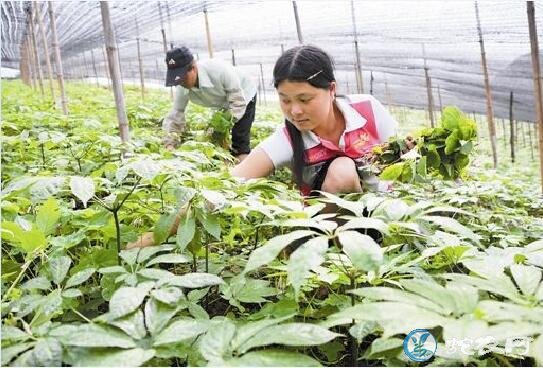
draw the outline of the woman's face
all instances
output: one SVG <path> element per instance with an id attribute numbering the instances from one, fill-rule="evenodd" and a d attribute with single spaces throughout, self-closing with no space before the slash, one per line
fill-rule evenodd
<path id="1" fill-rule="evenodd" d="M 278 85 L 277 89 L 279 96 L 281 109 L 284 115 L 298 130 L 303 131 L 313 130 L 323 124 L 327 123 L 329 116 L 332 111 L 336 85 L 332 82 L 330 88 L 326 90 L 312 86 L 307 82 L 291 81 L 285 80 Z"/>

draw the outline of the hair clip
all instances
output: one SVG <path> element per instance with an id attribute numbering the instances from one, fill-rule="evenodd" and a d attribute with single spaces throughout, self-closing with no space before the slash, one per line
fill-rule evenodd
<path id="1" fill-rule="evenodd" d="M 310 76 L 306 79 L 308 81 L 319 75 L 319 74 L 323 72 L 322 68 L 321 70 Z"/>

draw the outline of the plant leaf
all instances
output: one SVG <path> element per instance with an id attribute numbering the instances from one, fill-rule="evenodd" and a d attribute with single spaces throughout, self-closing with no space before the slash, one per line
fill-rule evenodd
<path id="1" fill-rule="evenodd" d="M 318 361 L 306 355 L 296 352 L 277 350 L 262 350 L 260 351 L 250 352 L 238 358 L 232 358 L 225 361 L 227 366 L 248 367 L 312 367 L 321 366 Z"/>
<path id="2" fill-rule="evenodd" d="M 155 337 L 153 346 L 157 346 L 167 344 L 180 342 L 189 339 L 194 338 L 207 331 L 210 326 L 209 322 L 200 320 L 189 319 L 180 320 L 174 321 Z"/>
<path id="3" fill-rule="evenodd" d="M 294 241 L 303 238 L 310 236 L 315 233 L 313 231 L 303 230 L 297 230 L 284 235 L 277 236 L 271 239 L 264 245 L 254 250 L 251 254 L 243 272 L 246 273 L 256 269 L 263 265 L 268 264 L 276 258 L 280 251 Z"/>
<path id="4" fill-rule="evenodd" d="M 150 289 L 149 285 L 141 286 L 144 284 L 141 284 L 137 287 L 121 287 L 112 295 L 109 305 L 109 312 L 113 318 L 118 318 L 133 312 L 140 306 L 147 295 Z"/>
<path id="5" fill-rule="evenodd" d="M 49 268 L 51 272 L 53 282 L 58 285 L 64 280 L 67 274 L 69 269 L 72 262 L 70 257 L 66 256 L 58 256 L 60 257 L 51 258 L 49 262 Z"/>
<path id="6" fill-rule="evenodd" d="M 38 229 L 40 229 L 45 236 L 52 234 L 55 230 L 56 225 L 60 217 L 59 209 L 57 201 L 52 197 L 47 200 L 44 203 L 38 210 L 36 216 L 36 225 Z"/>
<path id="7" fill-rule="evenodd" d="M 152 259 L 151 260 L 151 261 L 147 263 L 147 267 L 155 264 L 164 263 L 172 264 L 183 263 L 188 263 L 192 261 L 185 256 L 180 254 L 169 253 L 171 254 L 162 254 Z"/>
<path id="8" fill-rule="evenodd" d="M 263 330 L 256 334 L 239 347 L 239 351 L 244 352 L 256 347 L 264 346 L 274 344 L 281 344 L 291 346 L 310 346 L 323 344 L 341 335 L 332 332 L 320 326 L 308 323 L 288 323 L 284 324 L 271 326 Z"/>
<path id="9" fill-rule="evenodd" d="M 83 283 L 91 277 L 92 275 L 96 270 L 95 268 L 88 268 L 86 269 L 81 271 L 71 276 L 67 281 L 65 285 L 65 288 L 67 288 L 79 285 Z"/>
<path id="10" fill-rule="evenodd" d="M 369 236 L 353 231 L 344 231 L 337 234 L 342 247 L 343 251 L 350 259 L 353 264 L 353 266 L 362 271 L 368 271 L 377 269 L 383 263 L 383 252 L 377 243 Z"/>
<path id="11" fill-rule="evenodd" d="M 194 237 L 196 230 L 196 224 L 195 219 L 192 215 L 188 217 L 184 216 L 181 219 L 180 225 L 177 230 L 176 244 L 178 249 L 182 252 L 186 247 L 190 243 Z"/>
<path id="12" fill-rule="evenodd" d="M 328 248 L 328 236 L 320 236 L 311 239 L 297 249 L 291 254 L 290 259 L 287 265 L 287 277 L 294 288 L 297 296 L 301 287 L 314 267 L 318 266 L 324 262 L 324 255 Z"/>
<path id="13" fill-rule="evenodd" d="M 95 192 L 95 186 L 92 178 L 76 176 L 72 176 L 70 180 L 70 188 L 73 194 L 79 199 L 83 202 L 84 207 L 86 207 L 89 200 L 94 196 Z"/>
<path id="14" fill-rule="evenodd" d="M 221 284 L 225 282 L 219 277 L 215 275 L 207 273 L 194 273 L 190 273 L 182 276 L 176 276 L 165 281 L 168 285 L 190 288 L 197 288 Z"/>

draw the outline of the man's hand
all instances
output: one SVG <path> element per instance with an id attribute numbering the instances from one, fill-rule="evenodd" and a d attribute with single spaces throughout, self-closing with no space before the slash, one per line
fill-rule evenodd
<path id="1" fill-rule="evenodd" d="M 137 241 L 130 243 L 126 244 L 126 249 L 138 248 L 142 248 L 155 245 L 154 240 L 154 233 L 152 232 L 147 232 L 141 235 L 140 235 Z"/>
<path id="2" fill-rule="evenodd" d="M 173 151 L 175 149 L 175 145 L 173 144 L 167 144 L 165 147 L 165 149 L 169 151 Z"/>

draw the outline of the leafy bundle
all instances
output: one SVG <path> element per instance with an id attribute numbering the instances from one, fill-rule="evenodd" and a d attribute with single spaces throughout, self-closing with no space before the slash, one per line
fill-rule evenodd
<path id="1" fill-rule="evenodd" d="M 469 155 L 472 153 L 477 136 L 477 128 L 475 122 L 469 118 L 456 107 L 446 107 L 443 111 L 439 125 L 435 128 L 425 128 L 418 132 L 416 139 L 416 146 L 409 153 L 402 155 L 408 147 L 403 139 L 394 139 L 381 146 L 375 148 L 373 153 L 375 154 L 374 162 L 381 173 L 380 177 L 385 180 L 397 180 L 402 182 L 425 181 L 428 175 L 439 175 L 448 180 L 460 178 L 463 170 L 469 163 Z"/>

